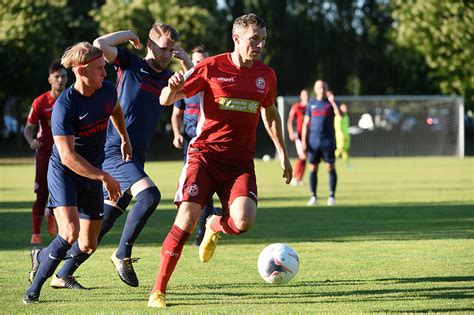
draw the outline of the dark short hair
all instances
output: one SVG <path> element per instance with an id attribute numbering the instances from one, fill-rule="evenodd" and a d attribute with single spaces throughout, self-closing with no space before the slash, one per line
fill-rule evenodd
<path id="1" fill-rule="evenodd" d="M 65 70 L 66 70 L 64 66 L 62 65 L 60 60 L 58 59 L 56 59 L 52 61 L 49 67 L 48 73 L 51 74 L 58 71 L 62 69 Z"/>
<path id="2" fill-rule="evenodd" d="M 232 34 L 236 33 L 239 30 L 246 29 L 250 26 L 256 26 L 260 28 L 265 28 L 266 26 L 264 20 L 260 17 L 253 13 L 249 13 L 239 17 L 235 20 L 233 25 Z"/>
<path id="3" fill-rule="evenodd" d="M 202 54 L 206 53 L 206 50 L 204 46 L 202 45 L 198 46 L 197 46 L 192 49 L 191 53 L 202 53 Z"/>

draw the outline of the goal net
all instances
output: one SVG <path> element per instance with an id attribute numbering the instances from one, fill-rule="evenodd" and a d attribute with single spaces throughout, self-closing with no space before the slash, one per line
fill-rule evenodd
<path id="1" fill-rule="evenodd" d="M 464 128 L 463 123 L 464 102 L 463 97 L 449 96 L 337 96 L 336 101 L 340 104 L 345 103 L 349 109 L 351 144 L 349 152 L 351 156 L 444 156 L 464 156 Z M 277 100 L 278 108 L 282 121 L 282 126 L 285 142 L 291 157 L 296 157 L 295 145 L 289 140 L 286 124 L 291 106 L 300 99 L 296 96 L 279 96 Z"/>

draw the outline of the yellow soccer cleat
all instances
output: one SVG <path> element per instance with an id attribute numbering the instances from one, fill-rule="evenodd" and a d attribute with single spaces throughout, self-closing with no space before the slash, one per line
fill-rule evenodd
<path id="1" fill-rule="evenodd" d="M 154 291 L 150 296 L 148 302 L 148 307 L 163 308 L 167 307 L 166 306 L 166 295 L 157 290 L 158 291 Z"/>
<path id="2" fill-rule="evenodd" d="M 199 248 L 199 257 L 201 262 L 208 262 L 212 257 L 216 249 L 218 238 L 219 240 L 219 232 L 215 232 L 211 229 L 211 225 L 214 219 L 218 218 L 215 214 L 208 217 L 206 224 L 206 228 L 204 236 Z"/>

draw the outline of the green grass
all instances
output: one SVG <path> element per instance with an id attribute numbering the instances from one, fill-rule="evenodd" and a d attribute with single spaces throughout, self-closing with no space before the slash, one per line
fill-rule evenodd
<path id="1" fill-rule="evenodd" d="M 239 236 L 223 236 L 213 259 L 209 264 L 199 263 L 196 246 L 186 246 L 179 264 L 170 282 L 168 293 L 168 308 L 163 312 L 178 313 L 249 313 L 288 314 L 313 313 L 474 312 L 474 159 L 436 158 L 353 159 L 353 169 L 348 169 L 341 163 L 337 164 L 339 178 L 336 207 L 324 207 L 328 189 L 327 171 L 320 169 L 318 194 L 321 206 L 307 209 L 308 187 L 284 186 L 278 162 L 256 162 L 260 201 L 257 223 L 250 232 Z M 0 164 L 0 293 L 1 313 L 63 313 L 72 314 L 95 313 L 130 313 L 139 314 L 157 312 L 146 307 L 149 291 L 153 285 L 162 242 L 173 222 L 175 211 L 172 201 L 181 166 L 180 162 L 152 162 L 146 167 L 162 192 L 163 200 L 143 231 L 134 249 L 134 256 L 143 258 L 134 266 L 141 282 L 138 288 L 127 287 L 118 278 L 109 259 L 118 241 L 123 223 L 123 217 L 104 239 L 101 247 L 77 272 L 81 284 L 94 288 L 90 291 L 53 290 L 45 283 L 39 305 L 24 306 L 19 303 L 28 285 L 31 216 L 33 164 Z M 300 256 L 300 272 L 288 286 L 277 287 L 266 284 L 258 275 L 256 263 L 259 252 L 267 245 L 275 242 L 289 243 Z M 52 239 L 44 236 L 44 245 Z"/>

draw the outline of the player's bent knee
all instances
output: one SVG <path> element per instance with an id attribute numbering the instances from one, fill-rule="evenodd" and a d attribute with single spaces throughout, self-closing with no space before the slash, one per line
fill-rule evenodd
<path id="1" fill-rule="evenodd" d="M 155 210 L 159 203 L 161 199 L 161 194 L 159 190 L 156 186 L 152 186 L 142 191 L 136 196 L 137 202 L 140 202 L 147 210 L 147 216 L 150 216 Z"/>

